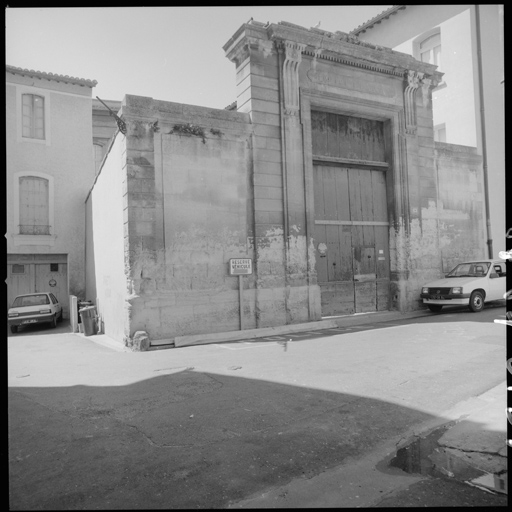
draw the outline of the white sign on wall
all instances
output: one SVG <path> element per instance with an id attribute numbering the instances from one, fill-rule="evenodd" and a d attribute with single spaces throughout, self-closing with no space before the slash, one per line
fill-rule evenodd
<path id="1" fill-rule="evenodd" d="M 229 275 L 247 275 L 252 274 L 252 260 L 249 258 L 234 258 L 229 260 Z"/>

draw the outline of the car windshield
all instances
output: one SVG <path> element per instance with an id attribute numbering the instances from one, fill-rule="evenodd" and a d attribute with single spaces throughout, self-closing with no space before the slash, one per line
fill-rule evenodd
<path id="1" fill-rule="evenodd" d="M 490 262 L 474 262 L 470 263 L 463 263 L 456 266 L 453 270 L 448 273 L 446 277 L 480 277 L 486 275 L 490 266 Z"/>
<path id="2" fill-rule="evenodd" d="M 12 307 L 16 307 L 35 306 L 50 304 L 50 300 L 46 294 L 36 294 L 38 295 L 18 296 L 13 303 Z"/>

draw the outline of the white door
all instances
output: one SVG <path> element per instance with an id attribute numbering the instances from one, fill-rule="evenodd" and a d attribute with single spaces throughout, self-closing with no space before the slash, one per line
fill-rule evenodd
<path id="1" fill-rule="evenodd" d="M 34 270 L 33 265 L 27 264 L 7 264 L 7 278 L 6 280 L 8 292 L 8 307 L 10 307 L 16 296 L 33 292 L 34 275 L 33 274 Z"/>

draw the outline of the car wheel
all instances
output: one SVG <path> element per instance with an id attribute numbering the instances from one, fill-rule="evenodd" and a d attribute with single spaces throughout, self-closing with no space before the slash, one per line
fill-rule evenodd
<path id="1" fill-rule="evenodd" d="M 441 311 L 443 306 L 441 305 L 428 305 L 428 308 L 433 312 L 437 312 Z"/>
<path id="2" fill-rule="evenodd" d="M 57 320 L 59 323 L 63 321 L 63 315 L 61 310 L 61 313 Z"/>
<path id="3" fill-rule="evenodd" d="M 57 327 L 57 316 L 55 315 L 52 320 L 52 327 L 55 328 Z"/>
<path id="4" fill-rule="evenodd" d="M 12 333 L 17 333 L 18 331 L 18 327 L 19 326 L 14 325 L 10 326 L 10 329 Z"/>
<path id="5" fill-rule="evenodd" d="M 470 311 L 475 312 L 479 312 L 483 310 L 484 306 L 484 297 L 481 291 L 474 291 L 471 295 L 469 303 L 469 307 Z"/>

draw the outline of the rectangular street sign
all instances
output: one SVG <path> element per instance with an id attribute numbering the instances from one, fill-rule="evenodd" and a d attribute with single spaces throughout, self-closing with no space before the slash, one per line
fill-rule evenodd
<path id="1" fill-rule="evenodd" d="M 230 275 L 247 275 L 252 274 L 252 260 L 249 258 L 234 258 L 229 260 L 229 271 Z"/>

